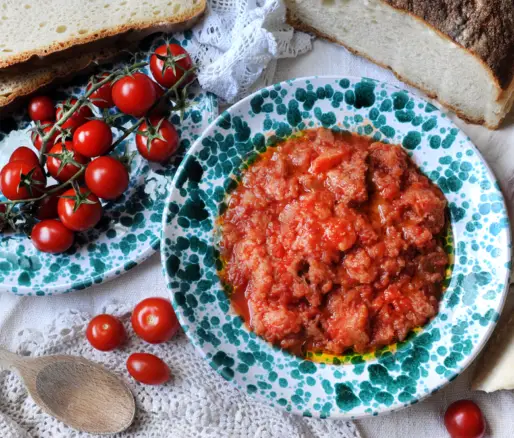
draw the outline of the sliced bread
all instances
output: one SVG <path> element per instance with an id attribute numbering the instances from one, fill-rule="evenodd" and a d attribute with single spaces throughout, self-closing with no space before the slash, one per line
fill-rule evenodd
<path id="1" fill-rule="evenodd" d="M 497 128 L 512 106 L 514 99 L 514 0 L 491 0 L 487 1 L 465 0 L 287 0 L 288 20 L 294 27 L 314 33 L 345 46 L 350 50 L 392 70 L 401 80 L 419 88 L 451 109 L 464 119 L 472 123 L 483 124 L 493 129 Z"/>

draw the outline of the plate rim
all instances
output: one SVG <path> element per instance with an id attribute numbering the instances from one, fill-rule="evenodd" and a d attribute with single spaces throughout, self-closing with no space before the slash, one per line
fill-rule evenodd
<path id="1" fill-rule="evenodd" d="M 327 80 L 334 80 L 349 79 L 355 81 L 369 80 L 377 84 L 382 84 L 391 89 L 401 91 L 416 99 L 433 105 L 429 98 L 392 84 L 388 82 L 364 76 L 344 75 L 312 75 L 310 76 L 296 77 L 271 84 L 255 91 L 229 107 L 224 109 L 205 129 L 188 151 L 173 177 L 163 213 L 161 237 L 165 234 L 168 227 L 167 219 L 168 209 L 176 188 L 176 183 L 182 174 L 189 157 L 202 146 L 202 141 L 223 117 L 225 113 L 230 113 L 243 105 L 264 90 L 273 90 L 274 85 L 283 84 L 290 85 L 299 81 L 310 81 L 318 79 Z M 444 388 L 467 369 L 477 358 L 487 344 L 498 323 L 499 318 L 490 322 L 481 337 L 481 343 L 461 361 L 451 377 L 444 377 L 444 383 L 423 394 L 415 394 L 413 399 L 405 404 L 394 403 L 390 406 L 377 408 L 377 412 L 352 415 L 339 411 L 331 412 L 328 419 L 343 419 L 350 420 L 368 418 L 372 416 L 383 415 L 402 410 L 420 402 Z M 490 180 L 497 185 L 501 198 L 502 209 L 508 222 L 506 229 L 507 240 L 502 246 L 507 258 L 507 262 L 511 267 L 513 254 L 512 243 L 511 221 L 503 192 L 494 173 L 480 151 L 465 132 L 448 116 L 449 112 L 434 105 L 440 117 L 444 115 L 450 124 L 465 136 L 469 147 L 473 150 L 485 169 Z M 300 415 L 304 414 L 293 406 L 292 411 L 287 411 L 284 407 L 262 397 L 258 394 L 249 394 L 247 390 L 236 381 L 225 379 L 220 368 L 214 368 L 201 345 L 196 341 L 196 337 L 191 335 L 191 330 L 187 330 L 185 334 L 201 357 L 208 362 L 209 366 L 227 382 L 252 397 L 258 402 L 267 404 L 284 412 Z M 503 286 L 498 303 L 497 311 L 500 316 L 503 312 L 508 292 L 511 269 L 506 268 L 505 277 L 502 282 Z M 161 263 L 167 289 L 170 296 L 174 293 L 170 285 L 171 280 L 167 270 L 165 255 L 166 239 L 161 238 Z M 180 323 L 185 322 L 183 314 L 175 308 Z M 315 412 L 312 416 L 319 418 L 319 413 Z"/>

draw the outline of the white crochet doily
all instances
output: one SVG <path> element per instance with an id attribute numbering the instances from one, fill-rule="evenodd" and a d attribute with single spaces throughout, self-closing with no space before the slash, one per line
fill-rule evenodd
<path id="1" fill-rule="evenodd" d="M 311 37 L 304 33 L 294 32 L 293 28 L 285 23 L 286 8 L 282 0 L 209 0 L 205 18 L 194 28 L 192 40 L 188 42 L 187 48 L 199 69 L 198 78 L 202 87 L 220 97 L 223 101 L 231 103 L 240 99 L 253 89 L 268 85 L 274 74 L 277 59 L 296 56 L 311 49 Z"/>
<path id="2" fill-rule="evenodd" d="M 157 345 L 147 344 L 135 336 L 130 325 L 129 307 L 112 305 L 106 307 L 105 312 L 120 316 L 128 332 L 129 340 L 122 349 L 107 353 L 94 350 L 85 339 L 85 329 L 91 316 L 71 310 L 61 315 L 43 333 L 27 329 L 19 333 L 18 354 L 33 355 L 68 354 L 81 356 L 101 363 L 125 379 L 135 396 L 137 407 L 136 421 L 122 437 L 175 438 L 300 438 L 356 438 L 360 436 L 352 422 L 303 418 L 289 414 L 260 403 L 224 380 L 200 356 L 182 333 L 168 343 Z M 0 371 L 0 437 L 5 438 L 43 437 L 50 438 L 91 436 L 73 431 L 37 408 L 14 373 Z M 171 367 L 173 378 L 168 384 L 160 386 L 147 386 L 138 384 L 128 376 L 125 366 L 126 359 L 132 352 L 149 352 L 158 355 Z"/>

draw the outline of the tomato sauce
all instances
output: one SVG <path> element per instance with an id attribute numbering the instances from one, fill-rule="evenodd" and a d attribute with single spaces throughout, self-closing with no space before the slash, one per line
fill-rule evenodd
<path id="1" fill-rule="evenodd" d="M 234 308 L 257 335 L 298 355 L 303 355 L 308 351 L 340 354 L 349 349 L 362 353 L 403 340 L 412 329 L 423 325 L 436 314 L 448 260 L 442 240 L 446 225 L 446 201 L 440 190 L 423 175 L 401 147 L 375 142 L 366 137 L 319 128 L 305 131 L 267 151 L 245 171 L 241 182 L 228 200 L 228 207 L 219 221 L 221 233 L 220 250 L 224 265 L 221 279 L 232 287 L 231 299 Z"/>

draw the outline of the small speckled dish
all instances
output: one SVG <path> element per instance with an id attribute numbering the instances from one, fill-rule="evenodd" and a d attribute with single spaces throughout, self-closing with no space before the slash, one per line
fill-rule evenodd
<path id="1" fill-rule="evenodd" d="M 0 292 L 7 291 L 20 295 L 32 295 L 43 296 L 80 290 L 116 277 L 145 260 L 160 247 L 161 219 L 170 182 L 187 150 L 218 114 L 217 98 L 196 86 L 191 89 L 189 106 L 182 121 L 177 113 L 170 120 L 178 130 L 181 140 L 179 149 L 174 159 L 164 166 L 150 163 L 137 154 L 131 166 L 129 187 L 122 197 L 104 205 L 104 215 L 99 225 L 90 231 L 77 234 L 76 241 L 72 248 L 64 254 L 56 255 L 41 253 L 35 249 L 28 238 L 24 234 L 0 233 Z M 0 168 L 7 163 L 12 152 L 19 146 L 31 146 L 29 120 L 26 110 L 20 110 L 12 119 L 0 121 Z M 52 96 L 56 101 L 83 94 L 90 75 L 76 78 L 71 86 L 58 89 Z M 136 60 L 147 60 L 154 49 L 171 37 L 159 36 L 145 44 L 135 55 Z M 134 138 L 130 136 L 118 149 L 121 154 L 125 143 L 131 151 L 137 151 Z M 173 41 L 181 44 L 187 49 L 188 39 L 187 34 L 175 34 Z M 134 119 L 123 116 L 122 123 L 126 128 L 132 125 Z M 123 67 L 122 62 L 106 70 Z M 115 136 L 122 133 L 114 130 Z"/>
<path id="2" fill-rule="evenodd" d="M 226 379 L 263 402 L 306 416 L 342 418 L 356 418 L 400 409 L 416 402 L 438 390 L 462 372 L 478 354 L 492 332 L 503 306 L 510 269 L 511 247 L 509 224 L 503 198 L 495 178 L 467 136 L 431 104 L 398 88 L 366 78 L 314 77 L 287 81 L 264 89 L 241 101 L 219 116 L 193 146 L 177 172 L 163 220 L 162 261 L 174 306 L 184 330 L 204 358 Z M 248 330 L 232 308 L 218 277 L 217 269 L 220 265 L 214 232 L 214 224 L 245 165 L 268 147 L 300 130 L 321 126 L 364 134 L 383 142 L 401 144 L 425 173 L 441 188 L 448 200 L 452 233 L 448 246 L 453 269 L 437 315 L 429 324 L 413 333 L 403 342 L 367 355 L 353 354 L 335 357 L 313 355 L 312 360 L 303 360 L 272 346 Z"/>

